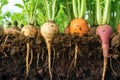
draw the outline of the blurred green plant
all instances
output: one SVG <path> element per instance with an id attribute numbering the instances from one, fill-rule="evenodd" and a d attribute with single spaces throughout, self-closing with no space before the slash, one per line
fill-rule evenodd
<path id="1" fill-rule="evenodd" d="M 2 11 L 1 11 L 3 6 L 9 3 L 8 2 L 7 0 L 0 0 L 0 25 L 4 26 L 3 25 L 5 16 L 3 15 Z"/>
<path id="2" fill-rule="evenodd" d="M 28 25 L 29 23 L 35 25 L 35 27 L 37 23 L 35 22 L 37 22 L 36 19 L 37 12 L 38 4 L 38 0 L 21 0 L 23 1 L 23 5 L 21 4 L 15 4 L 15 6 L 16 6 L 23 9 L 22 14 L 27 15 L 25 16 L 27 20 Z"/>
<path id="3" fill-rule="evenodd" d="M 58 26 L 60 30 L 60 32 L 63 32 L 66 26 L 68 25 L 69 21 L 68 16 L 65 14 L 64 7 L 61 3 L 60 8 L 55 18 L 55 21 Z"/>
<path id="4" fill-rule="evenodd" d="M 57 24 L 59 26 L 60 32 L 63 32 L 65 27 L 67 26 L 74 17 L 73 15 L 72 0 L 56 0 L 56 2 L 55 7 L 52 7 L 53 2 L 52 2 L 53 0 L 22 0 L 24 4 L 15 4 L 15 6 L 16 6 L 23 9 L 24 10 L 20 13 L 14 13 L 12 14 L 8 12 L 4 13 L 4 14 L 1 12 L 2 6 L 6 5 L 9 2 L 6 0 L 0 0 L 0 24 L 4 24 L 7 20 L 8 21 L 14 22 L 12 21 L 17 20 L 19 24 L 24 23 L 22 24 L 33 23 L 36 25 L 41 25 L 47 21 L 51 19 L 55 19 L 54 20 Z M 111 25 L 116 32 L 116 27 L 120 21 L 120 0 L 111 0 L 111 5 L 109 5 L 110 10 L 109 13 L 110 13 L 108 18 L 107 23 Z M 97 11 L 95 6 L 97 5 L 96 2 L 97 0 L 86 0 L 86 15 L 84 15 L 84 16 L 88 23 L 89 25 L 90 23 L 91 27 L 93 26 L 97 26 L 97 18 L 96 20 L 97 15 Z M 104 4 L 106 0 L 98 0 L 100 1 L 100 15 L 104 16 L 104 10 L 105 4 Z M 79 11 L 83 8 L 80 7 L 80 4 L 77 4 L 78 6 Z M 45 4 L 49 5 L 49 7 L 47 6 L 45 6 Z M 100 17 L 100 20 L 104 18 L 102 17 Z M 50 12 L 49 14 L 46 12 Z M 55 15 L 54 16 L 54 17 L 51 16 Z"/>
<path id="5" fill-rule="evenodd" d="M 117 30 L 117 26 L 119 22 L 120 24 L 120 0 L 112 0 L 112 5 L 111 3 L 112 8 L 111 6 L 110 19 L 110 24 L 114 30 L 115 32 Z"/>
<path id="6" fill-rule="evenodd" d="M 1 12 L 2 7 L 8 3 L 8 1 L 6 0 L 0 0 L 0 14 Z"/>
<path id="7" fill-rule="evenodd" d="M 15 14 L 11 15 L 11 19 L 12 23 L 16 20 L 18 21 L 19 25 L 22 24 L 26 24 L 27 19 L 26 18 L 23 14 L 19 13 L 13 13 Z"/>

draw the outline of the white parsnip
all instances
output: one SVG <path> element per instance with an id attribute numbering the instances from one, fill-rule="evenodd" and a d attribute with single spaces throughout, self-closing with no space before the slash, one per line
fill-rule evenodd
<path id="1" fill-rule="evenodd" d="M 45 39 L 48 51 L 48 67 L 50 76 L 50 80 L 52 80 L 52 76 L 51 65 L 51 43 L 54 37 L 58 34 L 59 30 L 57 26 L 54 22 L 49 22 L 51 21 L 44 23 L 41 28 L 41 34 L 44 38 Z"/>
<path id="2" fill-rule="evenodd" d="M 21 29 L 21 34 L 25 35 L 28 39 L 31 38 L 31 37 L 34 38 L 36 36 L 37 32 L 37 28 L 36 28 L 33 26 L 29 24 L 25 26 Z M 30 44 L 29 39 L 28 42 L 26 44 L 27 49 L 26 56 L 26 78 L 27 78 L 29 73 L 30 67 L 31 63 L 30 65 L 29 58 L 29 55 L 30 51 L 29 53 L 30 49 Z M 30 61 L 32 61 L 32 57 L 31 60 Z M 31 54 L 32 54 L 32 53 L 31 52 Z"/>

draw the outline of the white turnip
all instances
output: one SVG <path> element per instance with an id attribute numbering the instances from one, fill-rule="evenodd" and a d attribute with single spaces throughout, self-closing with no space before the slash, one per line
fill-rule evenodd
<path id="1" fill-rule="evenodd" d="M 37 31 L 35 27 L 29 24 L 25 26 L 21 29 L 21 33 L 27 37 L 28 39 L 32 37 L 33 39 L 36 35 Z M 28 42 L 26 44 L 27 48 L 26 57 L 26 78 L 27 78 L 29 73 L 30 67 L 29 60 L 29 55 L 30 51 L 29 53 L 30 49 L 29 47 L 30 45 L 29 39 Z M 32 61 L 32 57 L 31 60 L 30 61 Z M 32 54 L 32 53 L 31 52 L 31 54 Z"/>
<path id="2" fill-rule="evenodd" d="M 50 80 L 52 80 L 52 76 L 51 67 L 51 43 L 53 39 L 58 33 L 59 31 L 57 25 L 53 22 L 49 22 L 51 21 L 44 23 L 41 27 L 41 34 L 44 38 L 45 39 L 48 51 L 48 67 L 50 76 Z"/>
<path id="3" fill-rule="evenodd" d="M 102 76 L 102 80 L 106 79 L 105 78 L 105 75 L 107 67 L 108 59 L 109 53 L 108 55 L 109 51 L 109 44 L 110 36 L 111 36 L 113 32 L 112 28 L 108 25 L 100 25 L 102 26 L 98 26 L 96 30 L 96 34 L 98 34 L 101 40 L 102 47 L 103 49 L 104 63 Z"/>
<path id="4" fill-rule="evenodd" d="M 5 28 L 4 30 L 4 34 L 7 35 L 19 36 L 21 34 L 20 30 L 18 26 L 18 23 L 15 19 L 14 24 L 14 26 L 13 27 Z"/>
<path id="5" fill-rule="evenodd" d="M 25 26 L 21 29 L 21 31 L 25 36 L 30 37 L 35 37 L 37 32 L 36 28 L 29 24 Z"/>

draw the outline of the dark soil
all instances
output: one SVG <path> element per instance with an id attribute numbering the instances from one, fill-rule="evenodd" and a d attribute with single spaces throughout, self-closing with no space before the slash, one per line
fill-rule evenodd
<path id="1" fill-rule="evenodd" d="M 80 38 L 76 36 L 72 36 L 63 34 L 59 34 L 53 41 L 51 50 L 52 54 L 52 66 L 53 80 L 101 80 L 102 71 L 103 67 L 103 59 L 102 50 L 99 38 L 97 35 L 91 33 L 86 35 L 85 36 Z M 21 35 L 16 37 L 11 35 L 4 35 L 0 37 L 0 80 L 26 80 L 25 76 L 26 74 L 26 65 L 25 61 L 26 53 L 26 44 L 28 40 L 27 38 Z M 47 64 L 47 50 L 46 45 L 43 38 L 41 37 L 40 37 L 36 39 L 32 38 L 30 40 L 30 54 L 34 53 L 33 54 L 33 60 L 30 68 L 29 77 L 26 79 L 29 80 L 49 80 L 49 74 Z M 109 54 L 110 54 L 106 76 L 105 80 L 120 80 L 120 35 L 119 35 L 116 33 L 114 33 L 111 37 L 110 42 L 110 46 L 111 46 Z M 79 48 L 78 51 L 78 55 L 76 67 L 73 66 L 74 55 L 75 51 L 75 44 L 77 43 Z M 37 67 L 37 61 L 39 55 L 39 62 Z"/>

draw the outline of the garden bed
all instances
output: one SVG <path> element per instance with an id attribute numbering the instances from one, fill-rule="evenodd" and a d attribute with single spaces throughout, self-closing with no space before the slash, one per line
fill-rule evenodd
<path id="1" fill-rule="evenodd" d="M 88 34 L 83 37 L 80 38 L 76 36 L 71 37 L 70 35 L 66 35 L 61 33 L 53 40 L 51 51 L 52 51 L 52 67 L 53 79 L 56 80 L 101 80 L 102 71 L 103 67 L 103 58 L 101 45 L 98 36 L 94 34 Z M 25 60 L 26 54 L 26 45 L 27 39 L 25 36 L 21 35 L 16 37 L 11 35 L 5 35 L 0 37 L 0 80 L 25 80 L 26 70 Z M 39 39 L 35 39 L 31 38 L 30 41 L 30 54 L 33 54 L 33 59 L 30 70 L 28 80 L 49 80 L 49 75 L 47 63 L 47 50 L 46 45 L 43 38 L 41 36 Z M 106 79 L 104 80 L 119 80 L 120 78 L 120 48 L 120 35 L 119 35 L 116 33 L 115 32 L 112 36 L 110 41 L 111 45 L 110 51 L 109 54 L 110 54 L 107 71 L 106 74 Z M 75 44 L 78 43 L 78 55 L 76 67 L 73 66 L 74 55 L 75 51 Z M 38 54 L 39 56 L 39 62 L 37 66 L 37 64 Z"/>

